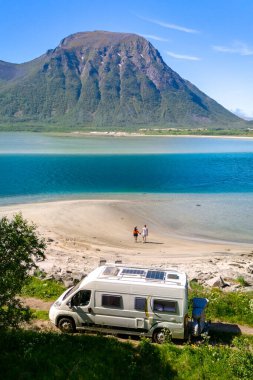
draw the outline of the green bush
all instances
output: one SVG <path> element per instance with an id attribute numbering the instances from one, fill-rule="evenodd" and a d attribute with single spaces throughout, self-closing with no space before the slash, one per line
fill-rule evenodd
<path id="1" fill-rule="evenodd" d="M 29 309 L 23 306 L 17 297 L 28 278 L 28 274 L 31 269 L 36 267 L 35 260 L 44 259 L 44 253 L 46 246 L 44 239 L 38 236 L 35 224 L 30 224 L 23 218 L 21 213 L 14 215 L 11 220 L 4 216 L 0 220 L 0 325 L 17 327 L 21 322 L 30 320 L 31 315 Z"/>

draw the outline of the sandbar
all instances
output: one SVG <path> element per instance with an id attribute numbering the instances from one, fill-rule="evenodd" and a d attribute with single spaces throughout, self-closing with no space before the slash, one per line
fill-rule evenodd
<path id="1" fill-rule="evenodd" d="M 156 205 L 155 201 L 136 199 L 82 199 L 2 206 L 0 210 L 0 217 L 6 215 L 10 217 L 16 213 L 21 212 L 24 218 L 36 224 L 38 231 L 47 241 L 46 260 L 38 263 L 39 267 L 49 273 L 78 272 L 87 273 L 99 264 L 100 259 L 104 259 L 111 263 L 121 259 L 123 264 L 130 265 L 150 266 L 158 268 L 175 268 L 186 271 L 190 278 L 208 278 L 221 275 L 225 277 L 235 277 L 241 275 L 249 275 L 247 269 L 252 262 L 252 245 L 239 242 L 233 242 L 210 239 L 202 239 L 195 236 L 183 236 L 180 232 L 180 226 L 175 226 L 168 217 L 168 224 L 161 217 L 165 204 L 161 200 Z M 137 225 L 141 231 L 143 224 L 147 224 L 149 228 L 149 237 L 144 245 L 141 236 L 135 244 L 132 234 L 133 227 Z"/>

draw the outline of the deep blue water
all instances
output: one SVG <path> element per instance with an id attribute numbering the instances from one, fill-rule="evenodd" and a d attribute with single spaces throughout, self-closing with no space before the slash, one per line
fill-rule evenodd
<path id="1" fill-rule="evenodd" d="M 0 155 L 0 198 L 36 196 L 47 197 L 51 195 L 68 196 L 75 194 L 120 192 L 125 193 L 244 193 L 253 192 L 253 152 L 235 153 L 209 153 L 187 154 L 165 154 L 97 155 L 92 155 L 18 154 L 6 154 Z"/>

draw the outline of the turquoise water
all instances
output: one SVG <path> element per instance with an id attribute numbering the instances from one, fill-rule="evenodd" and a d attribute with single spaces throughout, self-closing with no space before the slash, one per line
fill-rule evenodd
<path id="1" fill-rule="evenodd" d="M 211 194 L 246 193 L 253 193 L 253 140 L 237 139 L 157 137 L 111 137 L 78 137 L 55 137 L 38 134 L 26 133 L 1 133 L 0 138 L 0 203 L 7 203 L 34 198 L 41 199 L 59 198 L 64 197 L 68 198 L 101 193 L 149 193 L 153 194 L 180 193 L 188 194 L 195 193 Z"/>
<path id="2" fill-rule="evenodd" d="M 253 153 L 200 153 L 198 154 L 189 154 L 115 155 L 85 155 L 19 154 L 10 154 L 0 155 L 0 198 L 3 200 L 7 198 L 39 196 L 45 197 L 54 196 L 68 196 L 86 193 L 225 193 L 253 193 Z"/>
<path id="3" fill-rule="evenodd" d="M 63 199 L 102 198 L 144 200 L 153 206 L 152 222 L 163 227 L 164 231 L 172 231 L 180 236 L 248 243 L 253 243 L 252 233 L 253 219 L 253 140 L 205 138 L 149 137 L 144 138 L 118 137 L 56 137 L 27 133 L 0 133 L 0 205 Z"/>

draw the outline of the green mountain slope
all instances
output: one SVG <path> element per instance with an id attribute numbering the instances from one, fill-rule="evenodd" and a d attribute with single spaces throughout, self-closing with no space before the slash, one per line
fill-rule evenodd
<path id="1" fill-rule="evenodd" d="M 86 127 L 96 128 L 138 126 L 144 125 L 204 127 L 208 128 L 220 126 L 227 127 L 232 127 L 242 122 L 240 118 L 231 113 L 180 76 L 165 64 L 159 53 L 148 41 L 141 37 L 133 34 L 115 33 L 98 31 L 74 34 L 62 40 L 59 46 L 34 60 L 23 64 L 13 64 L 0 61 L 0 124 L 15 122 L 53 124 L 79 128 Z"/>

